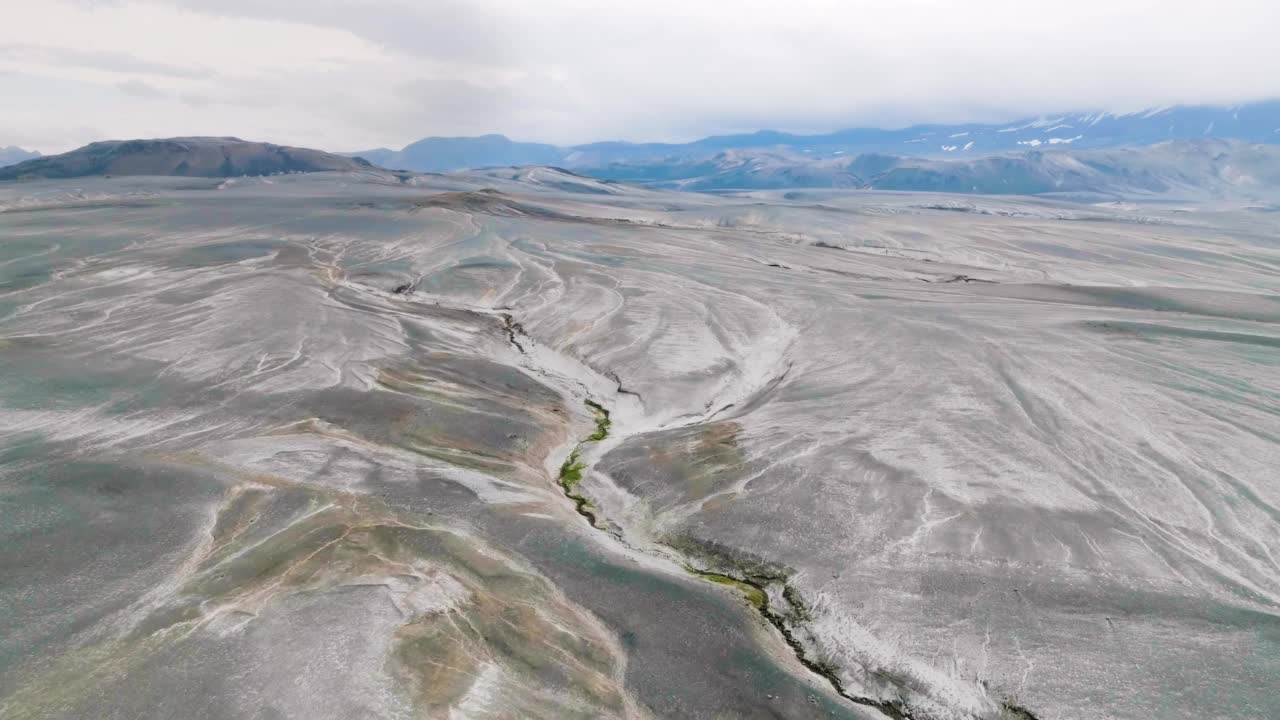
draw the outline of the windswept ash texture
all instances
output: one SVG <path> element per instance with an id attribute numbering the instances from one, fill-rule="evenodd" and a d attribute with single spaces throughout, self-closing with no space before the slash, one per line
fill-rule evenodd
<path id="1" fill-rule="evenodd" d="M 49 180 L 0 185 L 0 608 L 0 718 L 346 717 L 1029 718 L 1264 718 L 1280 716 L 1280 295 L 1280 214 L 1275 206 L 1082 205 L 1043 200 L 817 190 L 706 196 L 642 189 L 538 167 L 415 177 L 369 172 L 248 179 L 148 178 Z"/>

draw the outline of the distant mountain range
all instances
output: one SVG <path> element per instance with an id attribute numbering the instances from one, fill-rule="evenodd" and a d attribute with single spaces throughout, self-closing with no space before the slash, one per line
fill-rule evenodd
<path id="1" fill-rule="evenodd" d="M 501 135 L 455 138 L 431 137 L 412 144 L 399 151 L 384 148 L 354 153 L 384 167 L 427 172 L 438 172 L 481 167 L 541 164 L 587 171 L 591 174 L 626 175 L 626 171 L 609 169 L 616 164 L 684 162 L 711 158 L 726 151 L 772 149 L 813 156 L 818 159 L 870 153 L 929 158 L 970 157 L 1040 149 L 1136 147 L 1174 140 L 1225 139 L 1280 145 L 1280 99 L 1231 107 L 1197 106 L 1173 106 L 1126 114 L 1101 112 L 1062 114 L 996 124 L 919 125 L 901 129 L 858 128 L 817 135 L 802 135 L 766 130 L 749 134 L 714 136 L 683 144 L 604 142 L 566 147 L 513 141 Z"/>
<path id="2" fill-rule="evenodd" d="M 373 165 L 362 159 L 336 155 L 316 150 L 246 141 L 227 137 L 188 137 L 161 139 L 96 142 L 64 154 L 39 157 L 0 169 L 0 180 L 27 178 L 65 178 L 95 175 L 168 175 L 202 177 L 227 177 L 281 173 L 371 169 Z"/>
<path id="3" fill-rule="evenodd" d="M 1280 199 L 1280 132 L 1258 129 L 1274 121 L 1280 128 L 1280 103 L 1264 103 L 1215 113 L 1199 134 L 1165 141 L 1160 135 L 1178 134 L 1191 119 L 1206 120 L 1207 108 L 1180 108 L 1123 116 L 1075 116 L 1008 126 L 966 126 L 973 147 L 919 154 L 903 152 L 900 146 L 923 147 L 904 140 L 891 152 L 853 152 L 858 147 L 885 147 L 884 135 L 940 134 L 942 130 L 850 131 L 822 136 L 801 136 L 770 133 L 714 138 L 683 145 L 644 146 L 621 143 L 564 148 L 511 141 L 500 136 L 427 139 L 398 152 L 374 151 L 369 159 L 392 168 L 478 165 L 528 178 L 555 177 L 554 188 L 570 192 L 607 192 L 615 181 L 667 189 L 703 191 L 845 188 L 985 194 L 1052 195 L 1081 198 Z M 378 170 L 368 159 L 236 139 L 200 137 L 98 142 L 61 155 L 39 157 L 0 169 L 0 180 L 27 178 L 67 178 L 94 175 L 161 175 L 223 177 L 299 172 Z M 983 137 L 1005 143 L 1002 151 L 978 154 L 976 145 Z M 881 140 L 860 146 L 851 139 L 877 133 Z M 1075 133 L 1069 142 L 1050 142 L 1068 129 Z M 1203 131 L 1220 132 L 1241 138 L 1206 138 Z M 542 165 L 572 167 L 549 175 Z M 1164 130 L 1152 126 L 1158 117 Z M 1277 116 L 1264 122 L 1266 111 Z M 605 157 L 629 158 L 604 162 Z"/>
<path id="4" fill-rule="evenodd" d="M 1062 114 L 999 124 L 920 125 L 901 129 L 858 128 L 813 136 L 770 131 L 710 137 L 683 144 L 608 142 L 565 147 L 513 141 L 500 135 L 466 138 L 426 138 L 399 151 L 377 149 L 359 155 L 388 168 L 436 172 L 489 167 L 533 165 L 556 166 L 599 179 L 694 191 L 839 187 L 990 194 L 1049 194 L 1115 197 L 1140 195 L 1231 196 L 1273 196 L 1280 185 L 1280 103 L 1280 99 L 1232 107 L 1174 106 L 1123 114 L 1101 112 Z"/>
<path id="5" fill-rule="evenodd" d="M 737 150 L 723 152 L 707 160 L 616 164 L 595 172 L 602 178 L 674 189 L 702 191 L 847 187 L 884 190 L 925 191 L 980 194 L 1067 195 L 1113 198 L 1147 196 L 1174 198 L 1275 198 L 1280 195 L 1280 145 L 1264 145 L 1231 140 L 1171 141 L 1143 147 L 1070 150 L 1036 150 L 977 158 L 937 159 L 868 154 L 835 158 L 815 158 L 794 152 Z"/>
<path id="6" fill-rule="evenodd" d="M 41 157 L 41 153 L 34 151 L 28 151 L 22 148 L 15 146 L 0 147 L 0 167 L 4 167 L 35 158 Z"/>
<path id="7" fill-rule="evenodd" d="M 564 147 L 536 142 L 517 142 L 496 134 L 477 137 L 430 137 L 398 150 L 378 149 L 352 153 L 384 167 L 431 172 L 512 165 L 553 165 L 574 169 L 596 169 L 618 164 L 711 158 L 723 151 L 772 149 L 793 151 L 821 158 L 869 153 L 937 158 L 992 155 L 1001 152 L 1053 149 L 1138 146 L 1173 140 L 1203 140 L 1209 138 L 1280 144 L 1280 99 L 1235 106 L 1178 105 L 1126 114 L 1098 113 L 1070 113 L 1001 124 L 932 124 L 899 129 L 855 128 L 816 136 L 773 131 L 709 137 L 686 143 L 638 142 L 600 142 Z"/>

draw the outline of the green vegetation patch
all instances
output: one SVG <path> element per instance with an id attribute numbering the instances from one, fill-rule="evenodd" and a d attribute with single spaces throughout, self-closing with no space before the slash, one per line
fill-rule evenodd
<path id="1" fill-rule="evenodd" d="M 739 591 L 752 606 L 760 611 L 766 610 L 768 606 L 767 596 L 763 590 L 756 586 L 744 581 L 722 574 L 698 570 L 689 566 L 689 571 L 705 579 L 715 583 L 731 587 Z"/>
<path id="2" fill-rule="evenodd" d="M 585 404 L 592 411 L 595 416 L 596 430 L 586 438 L 586 441 L 597 442 L 606 439 L 609 434 L 609 430 L 611 426 L 611 420 L 609 411 L 602 406 L 590 400 L 586 400 Z"/>
<path id="3" fill-rule="evenodd" d="M 579 460 L 579 452 L 576 448 L 566 459 L 562 465 L 559 472 L 559 480 L 561 485 L 566 489 L 570 489 L 577 485 L 582 479 L 586 465 Z"/>
<path id="4" fill-rule="evenodd" d="M 598 527 L 594 508 L 589 501 L 575 490 L 582 480 L 587 466 L 581 459 L 581 444 L 588 442 L 598 442 L 608 437 L 611 424 L 610 413 L 605 407 L 590 400 L 584 400 L 585 404 L 592 412 L 595 418 L 596 429 L 575 448 L 561 465 L 558 476 L 558 483 L 563 489 L 566 496 L 574 502 L 578 512 L 589 520 L 593 526 Z"/>

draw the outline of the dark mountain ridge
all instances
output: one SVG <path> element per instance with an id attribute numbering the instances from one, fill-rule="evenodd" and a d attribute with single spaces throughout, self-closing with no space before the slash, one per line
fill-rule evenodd
<path id="1" fill-rule="evenodd" d="M 167 175 L 201 177 L 228 177 L 296 172 L 341 171 L 369 170 L 376 167 L 364 159 L 336 155 L 317 150 L 246 141 L 230 137 L 179 137 L 177 138 L 95 142 L 64 154 L 40 157 L 0 169 L 0 180 L 27 178 L 65 178 L 98 175 Z"/>

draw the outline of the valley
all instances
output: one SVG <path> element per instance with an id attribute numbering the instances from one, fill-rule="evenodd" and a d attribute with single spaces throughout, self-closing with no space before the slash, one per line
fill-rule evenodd
<path id="1" fill-rule="evenodd" d="M 1268 717 L 1278 712 L 1272 679 L 1280 673 L 1280 576 L 1276 488 L 1280 251 L 1273 208 L 1255 203 L 1083 202 L 821 188 L 685 194 L 535 167 L 421 175 L 367 170 L 237 178 L 79 177 L 0 184 L 0 493 L 7 517 L 0 569 L 0 717 L 652 717 L 1031 718 Z"/>

